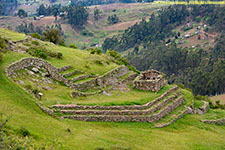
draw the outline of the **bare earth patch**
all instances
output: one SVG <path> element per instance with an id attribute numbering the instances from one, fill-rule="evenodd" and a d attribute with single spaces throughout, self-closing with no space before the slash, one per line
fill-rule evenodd
<path id="1" fill-rule="evenodd" d="M 126 30 L 127 28 L 132 26 L 137 23 L 141 21 L 142 20 L 136 20 L 134 21 L 124 22 L 112 25 L 105 28 L 103 30 L 111 31 L 120 30 Z"/>
<path id="2" fill-rule="evenodd" d="M 222 104 L 225 104 L 225 94 L 221 94 L 223 95 L 214 96 L 210 98 L 214 101 L 214 102 L 218 100 L 220 100 L 221 105 Z"/>

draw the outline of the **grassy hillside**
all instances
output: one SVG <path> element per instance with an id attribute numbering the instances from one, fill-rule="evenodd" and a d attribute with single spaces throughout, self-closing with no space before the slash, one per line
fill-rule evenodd
<path id="1" fill-rule="evenodd" d="M 136 149 L 140 150 L 155 149 L 182 149 L 186 150 L 193 149 L 204 149 L 221 150 L 225 148 L 225 127 L 201 123 L 199 119 L 214 117 L 214 115 L 221 117 L 225 116 L 225 112 L 221 110 L 211 110 L 207 115 L 186 115 L 178 121 L 167 127 L 160 129 L 153 128 L 153 125 L 149 123 L 122 123 L 100 122 L 86 122 L 70 120 L 62 120 L 54 118 L 42 112 L 36 104 L 32 95 L 28 93 L 15 83 L 8 78 L 5 73 L 5 68 L 10 64 L 22 58 L 30 56 L 28 54 L 11 52 L 8 52 L 3 55 L 3 60 L 0 64 L 0 112 L 7 116 L 12 117 L 7 125 L 7 129 L 9 133 L 20 137 L 21 135 L 18 131 L 23 127 L 31 133 L 30 137 L 34 139 L 34 143 L 40 146 L 44 143 L 52 143 L 53 139 L 62 143 L 63 147 L 64 148 L 58 147 L 58 149 L 66 149 L 70 150 L 77 149 L 86 150 L 93 149 Z M 56 66 L 70 65 L 78 67 L 80 69 L 84 68 L 83 66 L 86 62 L 92 61 L 88 52 L 62 47 L 56 46 L 47 42 L 43 42 L 45 46 L 53 51 L 61 51 L 64 56 L 62 60 L 51 59 L 47 60 Z M 100 74 L 115 67 L 115 64 L 111 63 L 108 67 L 101 67 L 94 64 L 90 64 L 91 67 L 90 72 L 98 72 Z M 24 35 L 22 34 L 18 34 L 8 31 L 1 30 L 1 34 L 5 37 L 7 32 L 7 38 L 14 40 L 23 39 Z M 188 105 L 193 99 L 193 95 L 187 90 L 182 90 L 185 100 Z M 134 93 L 136 97 L 141 93 Z M 67 132 L 69 128 L 71 132 Z M 105 59 L 104 57 L 100 59 Z"/>

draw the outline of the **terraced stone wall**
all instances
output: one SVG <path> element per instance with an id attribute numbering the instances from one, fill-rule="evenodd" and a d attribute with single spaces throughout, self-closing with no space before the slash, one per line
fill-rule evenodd
<path id="1" fill-rule="evenodd" d="M 63 105 L 57 104 L 59 105 L 54 105 L 51 107 L 54 107 L 60 109 L 81 109 L 85 110 L 85 109 L 102 110 L 127 110 L 125 109 L 130 110 L 142 110 L 148 108 L 164 98 L 169 95 L 169 94 L 174 92 L 178 90 L 178 88 L 179 87 L 175 86 L 163 94 L 159 97 L 150 102 L 147 103 L 143 105 L 137 105 L 121 106 L 97 106 L 99 105 L 94 106 L 90 106 L 76 105 Z"/>
<path id="2" fill-rule="evenodd" d="M 69 67 L 70 66 L 66 66 L 61 68 L 57 68 L 52 65 L 46 61 L 42 59 L 36 58 L 25 58 L 20 61 L 14 63 L 8 67 L 6 71 L 8 76 L 10 76 L 17 71 L 19 71 L 19 70 L 31 67 L 35 67 L 42 68 L 46 69 L 52 78 L 58 81 L 62 82 L 67 86 L 73 89 L 80 91 L 84 91 L 98 87 L 104 87 L 108 85 L 111 85 L 117 82 L 119 77 L 120 77 L 129 73 L 129 69 L 125 66 L 121 66 L 110 71 L 101 76 L 85 82 L 79 83 L 76 84 L 71 81 L 67 79 L 61 75 L 63 74 L 58 73 L 68 69 Z"/>
<path id="3" fill-rule="evenodd" d="M 86 116 L 82 115 L 72 116 L 74 115 L 69 116 L 65 116 L 62 118 L 67 118 L 84 121 L 102 121 L 119 122 L 155 122 L 157 121 L 166 115 L 170 113 L 176 108 L 182 104 L 184 100 L 183 101 L 183 97 L 180 97 L 170 105 L 166 106 L 166 107 L 157 113 L 150 116 L 142 115 L 107 115 L 100 115 Z"/>
<path id="4" fill-rule="evenodd" d="M 17 71 L 19 71 L 19 70 L 31 67 L 37 67 L 46 69 L 47 71 L 54 80 L 55 78 L 55 80 L 64 82 L 66 80 L 62 75 L 58 73 L 58 68 L 57 68 L 53 66 L 49 63 L 48 62 L 43 60 L 44 59 L 34 58 L 25 58 L 21 60 L 21 61 L 13 63 L 13 64 L 8 67 L 6 71 L 8 76 L 10 76 Z"/>

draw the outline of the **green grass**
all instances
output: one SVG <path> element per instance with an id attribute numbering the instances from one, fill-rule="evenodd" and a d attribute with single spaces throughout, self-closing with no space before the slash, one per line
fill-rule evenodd
<path id="1" fill-rule="evenodd" d="M 26 35 L 24 34 L 16 33 L 7 29 L 0 28 L 0 36 L 2 36 L 2 37 L 12 41 L 16 41 L 25 39 L 26 37 Z"/>
<path id="2" fill-rule="evenodd" d="M 171 125 L 162 129 L 155 129 L 151 123 L 134 123 L 90 122 L 85 122 L 65 119 L 63 120 L 54 118 L 42 112 L 36 104 L 32 95 L 28 93 L 15 83 L 9 79 L 5 74 L 5 68 L 12 63 L 30 55 L 19 53 L 9 52 L 3 55 L 3 60 L 0 64 L 0 113 L 11 117 L 7 125 L 7 129 L 11 131 L 9 133 L 17 135 L 17 131 L 23 127 L 29 131 L 34 139 L 35 143 L 40 145 L 55 140 L 62 142 L 65 150 L 73 150 L 77 149 L 82 150 L 87 150 L 101 148 L 108 150 L 117 149 L 148 150 L 150 149 L 155 150 L 171 149 L 178 150 L 182 149 L 183 150 L 223 150 L 225 147 L 225 126 L 220 126 L 202 123 L 198 120 L 205 118 L 214 118 L 214 116 L 224 117 L 225 111 L 223 110 L 213 110 L 205 115 L 186 115 Z M 71 65 L 75 68 L 83 70 L 83 64 L 93 58 L 85 56 L 86 52 L 60 47 L 52 46 L 53 50 L 61 51 L 66 54 L 63 56 L 68 58 L 64 58 L 65 62 L 61 60 L 48 60 L 57 66 Z M 142 96 L 149 97 L 156 94 L 140 91 L 136 91 L 136 90 L 127 95 L 123 93 L 119 96 L 123 102 L 133 98 L 134 102 L 135 97 L 140 100 Z M 182 89 L 185 101 L 190 104 L 189 100 L 192 100 L 193 96 L 189 91 Z M 103 74 L 107 69 L 96 66 L 95 68 Z M 102 96 L 96 96 L 96 103 Z M 92 100 L 83 101 L 90 104 Z M 69 52 L 74 52 L 71 57 L 69 56 Z M 95 72 L 94 69 L 90 69 L 89 72 Z M 64 90 L 59 88 L 60 92 L 64 93 Z M 121 103 L 118 97 L 117 102 Z M 71 132 L 66 131 L 69 128 Z M 79 64 L 82 66 L 75 66 Z M 112 63 L 111 67 L 114 67 Z M 117 94 L 115 97 L 115 103 Z"/>
<path id="3" fill-rule="evenodd" d="M 141 105 L 153 100 L 161 95 L 173 86 L 167 85 L 161 89 L 158 93 L 155 93 L 150 91 L 146 91 L 131 89 L 130 91 L 126 92 L 116 91 L 112 91 L 110 96 L 105 95 L 103 94 L 90 96 L 86 97 L 78 98 L 75 100 L 76 103 L 80 105 L 100 105 L 105 106 L 124 105 Z"/>

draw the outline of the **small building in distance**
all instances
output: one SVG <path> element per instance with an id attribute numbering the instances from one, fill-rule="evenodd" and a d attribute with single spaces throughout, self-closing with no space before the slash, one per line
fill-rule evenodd
<path id="1" fill-rule="evenodd" d="M 133 82 L 133 88 L 141 90 L 150 91 L 158 92 L 164 85 L 165 83 L 165 78 L 163 73 L 156 70 L 148 70 L 144 72 L 143 72 L 138 76 L 136 78 Z"/>

